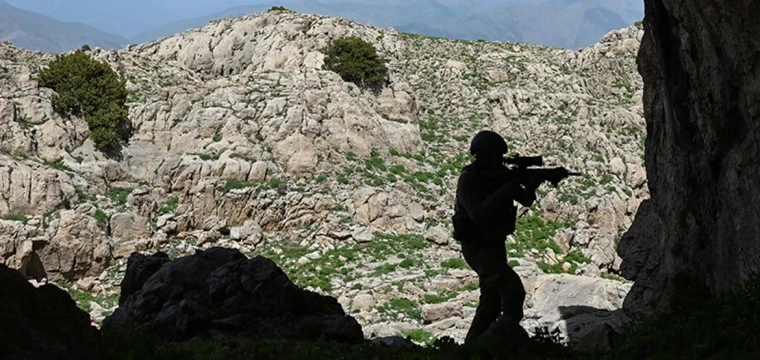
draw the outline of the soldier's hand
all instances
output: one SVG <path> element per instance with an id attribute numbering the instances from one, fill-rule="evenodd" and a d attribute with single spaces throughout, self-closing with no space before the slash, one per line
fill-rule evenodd
<path id="1" fill-rule="evenodd" d="M 556 169 L 558 178 L 565 178 L 569 176 L 569 172 L 566 168 L 562 167 Z"/>
<path id="2" fill-rule="evenodd" d="M 537 176 L 528 176 L 528 178 L 526 182 L 526 186 L 532 189 L 537 189 L 543 183 L 545 179 L 542 178 Z"/>
<path id="3" fill-rule="evenodd" d="M 563 167 L 561 167 L 553 170 L 552 178 L 550 181 L 552 185 L 556 187 L 561 180 L 567 178 L 569 175 L 569 171 Z"/>

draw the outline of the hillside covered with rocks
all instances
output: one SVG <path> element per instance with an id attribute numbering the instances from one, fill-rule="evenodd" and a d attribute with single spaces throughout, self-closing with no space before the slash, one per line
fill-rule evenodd
<path id="1" fill-rule="evenodd" d="M 399 33 L 391 29 L 377 29 L 340 18 L 275 11 L 213 22 L 202 28 L 117 51 L 94 49 L 88 54 L 109 64 L 127 80 L 132 137 L 118 156 L 108 156 L 94 147 L 83 118 L 63 119 L 51 107 L 52 90 L 38 86 L 33 76 L 55 56 L 0 44 L 0 261 L 37 282 L 53 282 L 67 289 L 97 325 L 115 309 L 130 253 L 164 251 L 173 259 L 215 246 L 234 248 L 249 256 L 262 255 L 273 260 L 298 285 L 335 298 L 357 320 L 368 338 L 404 334 L 421 343 L 445 334 L 461 341 L 471 321 L 478 298 L 477 278 L 465 263 L 449 233 L 458 170 L 468 161 L 468 140 L 480 129 L 492 129 L 504 135 L 513 151 L 525 155 L 543 154 L 549 163 L 585 173 L 562 182 L 558 188 L 541 187 L 538 205 L 521 211 L 516 237 L 509 238 L 510 263 L 523 279 L 528 295 L 524 325 L 531 332 L 535 326 L 559 327 L 567 338 L 579 341 L 598 327 L 569 324 L 605 323 L 615 330 L 627 319 L 618 310 L 632 284 L 618 277 L 621 261 L 615 250 L 622 233 L 629 227 L 641 201 L 648 198 L 643 157 L 644 132 L 641 79 L 634 65 L 643 30 L 636 26 L 612 32 L 593 46 L 576 52 L 525 44 L 455 41 Z M 324 56 L 320 51 L 332 39 L 351 34 L 371 43 L 388 63 L 390 83 L 377 94 L 363 90 L 322 68 Z M 561 313 L 560 307 L 579 307 Z"/>

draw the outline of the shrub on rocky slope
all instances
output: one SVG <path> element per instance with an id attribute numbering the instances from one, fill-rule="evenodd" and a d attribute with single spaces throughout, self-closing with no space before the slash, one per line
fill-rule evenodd
<path id="1" fill-rule="evenodd" d="M 51 99 L 53 108 L 61 117 L 68 118 L 72 116 L 83 117 L 89 126 L 90 138 L 99 149 L 112 150 L 119 147 L 121 140 L 130 134 L 123 134 L 125 124 L 128 120 L 128 110 L 125 105 L 128 93 L 125 84 L 117 73 L 107 63 L 91 58 L 85 51 L 79 50 L 71 53 L 58 56 L 39 72 L 36 78 L 40 86 L 52 89 L 56 92 Z"/>

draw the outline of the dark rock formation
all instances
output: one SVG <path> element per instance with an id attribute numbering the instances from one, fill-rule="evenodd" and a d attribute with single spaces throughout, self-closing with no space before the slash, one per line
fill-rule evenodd
<path id="1" fill-rule="evenodd" d="M 757 119 L 760 114 L 760 20 L 760 2 L 753 0 L 723 2 L 708 0 L 679 1 L 675 0 L 645 0 L 645 33 L 638 56 L 638 66 L 644 82 L 644 101 L 647 133 L 645 162 L 651 199 L 641 205 L 634 223 L 619 245 L 618 253 L 624 260 L 621 270 L 626 278 L 636 281 L 626 299 L 625 308 L 647 313 L 672 311 L 675 299 L 685 292 L 705 297 L 734 287 L 751 273 L 760 270 L 760 176 L 760 124 Z"/>
<path id="2" fill-rule="evenodd" d="M 304 340 L 321 338 L 357 344 L 363 340 L 362 329 L 356 320 L 345 313 L 336 299 L 301 289 L 290 281 L 286 274 L 271 260 L 259 256 L 249 259 L 237 250 L 227 248 L 215 247 L 171 262 L 163 253 L 147 256 L 135 253 L 130 256 L 126 274 L 123 282 L 119 308 L 103 322 L 103 331 L 127 335 L 136 331 L 157 336 L 168 342 L 183 342 L 194 338 L 228 335 L 259 339 L 272 337 Z"/>
<path id="3" fill-rule="evenodd" d="M 0 358 L 8 360 L 32 360 L 41 359 L 80 360 L 101 359 L 103 354 L 101 339 L 97 329 L 90 324 L 90 316 L 78 307 L 67 292 L 53 285 L 47 284 L 37 288 L 30 284 L 21 273 L 0 263 Z"/>

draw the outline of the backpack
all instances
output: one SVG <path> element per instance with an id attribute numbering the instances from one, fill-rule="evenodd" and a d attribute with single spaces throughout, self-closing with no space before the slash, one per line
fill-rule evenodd
<path id="1" fill-rule="evenodd" d="M 462 209 L 457 195 L 454 210 L 454 214 L 451 219 L 454 230 L 453 238 L 459 242 L 505 241 L 507 235 L 514 233 L 517 212 L 517 208 L 512 201 L 503 208 L 504 213 L 492 222 L 492 226 L 485 228 L 479 226 L 471 220 L 464 209 Z M 466 166 L 462 169 L 462 173 L 467 172 L 475 172 L 476 176 L 479 180 L 479 185 L 486 189 L 487 193 L 494 193 L 503 183 L 505 178 L 505 174 L 499 173 L 482 173 L 474 163 Z"/>

